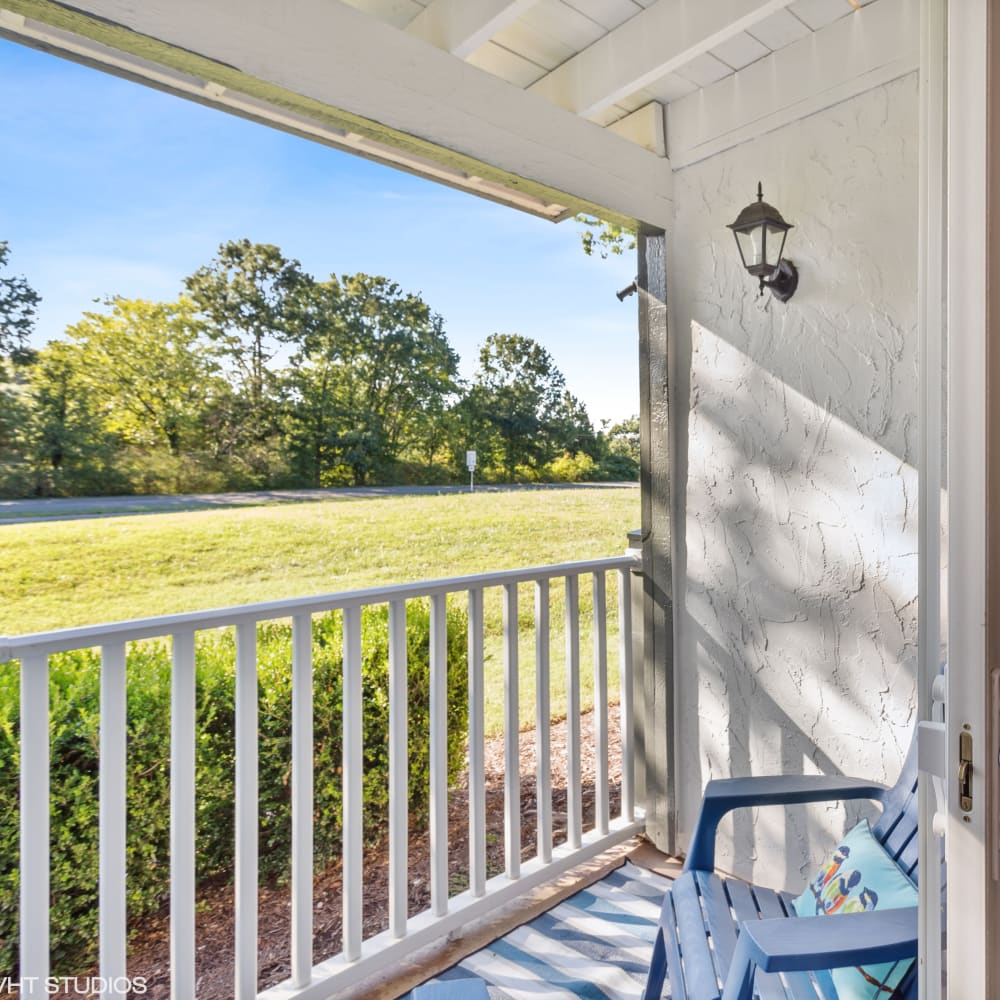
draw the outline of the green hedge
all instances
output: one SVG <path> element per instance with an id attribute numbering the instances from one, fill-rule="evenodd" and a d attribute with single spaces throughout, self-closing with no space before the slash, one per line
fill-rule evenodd
<path id="1" fill-rule="evenodd" d="M 98 855 L 99 652 L 84 650 L 51 658 L 52 948 L 54 974 L 71 974 L 96 958 Z M 170 653 L 166 643 L 148 642 L 130 647 L 128 655 L 128 888 L 130 918 L 156 910 L 167 898 L 169 886 L 169 813 Z M 197 645 L 197 860 L 199 880 L 232 876 L 234 834 L 234 636 L 231 629 L 199 635 Z M 291 718 L 291 626 L 270 622 L 258 628 L 260 841 L 261 879 L 286 879 L 290 870 Z M 317 865 L 339 854 L 341 840 L 342 627 L 340 614 L 329 614 L 314 621 L 314 728 L 315 852 Z M 16 663 L 0 668 L 0 969 L 18 970 L 18 901 L 19 673 Z M 388 656 L 387 607 L 365 608 L 362 617 L 365 838 L 372 843 L 384 834 L 388 801 Z M 411 602 L 408 609 L 409 768 L 411 816 L 426 818 L 429 802 L 429 613 L 426 604 Z M 448 681 L 449 773 L 453 779 L 462 768 L 467 727 L 465 613 L 448 609 Z"/>

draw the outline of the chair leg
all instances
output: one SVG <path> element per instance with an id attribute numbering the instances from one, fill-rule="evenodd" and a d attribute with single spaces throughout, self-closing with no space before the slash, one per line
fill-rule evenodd
<path id="1" fill-rule="evenodd" d="M 643 1000 L 661 1000 L 666 970 L 666 951 L 662 926 L 658 931 L 655 942 L 646 984 L 643 994 Z"/>

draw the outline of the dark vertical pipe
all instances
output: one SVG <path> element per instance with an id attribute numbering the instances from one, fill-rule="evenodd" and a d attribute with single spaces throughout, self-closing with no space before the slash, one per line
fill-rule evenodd
<path id="1" fill-rule="evenodd" d="M 644 652 L 645 778 L 647 834 L 656 846 L 668 853 L 676 853 L 675 763 L 674 758 L 674 644 L 672 579 L 673 551 L 671 517 L 671 456 L 669 406 L 667 289 L 665 235 L 661 232 L 640 230 L 638 241 L 639 331 L 640 352 L 641 516 L 644 597 L 643 606 Z"/>

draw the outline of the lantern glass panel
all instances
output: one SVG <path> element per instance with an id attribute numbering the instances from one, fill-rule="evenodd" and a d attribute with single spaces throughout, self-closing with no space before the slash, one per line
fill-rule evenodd
<path id="1" fill-rule="evenodd" d="M 771 276 L 780 261 L 787 229 L 779 225 L 775 225 L 765 221 L 747 230 L 734 230 L 738 246 L 746 270 L 756 276 Z"/>
<path id="2" fill-rule="evenodd" d="M 788 227 L 778 224 L 766 223 L 766 254 L 768 266 L 773 269 L 777 268 L 781 258 Z"/>
<path id="3" fill-rule="evenodd" d="M 735 235 L 744 265 L 748 269 L 761 264 L 763 260 L 763 227 L 756 227 L 746 231 L 736 231 Z"/>

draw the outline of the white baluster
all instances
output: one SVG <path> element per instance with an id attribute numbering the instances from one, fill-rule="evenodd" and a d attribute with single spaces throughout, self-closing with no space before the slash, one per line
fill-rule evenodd
<path id="1" fill-rule="evenodd" d="M 291 795 L 292 815 L 291 902 L 291 973 L 293 984 L 298 987 L 307 986 L 311 981 L 313 924 L 313 830 L 314 790 L 312 617 L 306 614 L 293 617 L 292 674 L 292 782 Z"/>
<path id="2" fill-rule="evenodd" d="M 552 813 L 550 735 L 551 716 L 550 697 L 550 588 L 548 579 L 540 579 L 535 584 L 536 696 L 536 812 L 537 826 L 536 833 L 538 857 L 544 862 L 549 863 L 552 857 Z"/>
<path id="3" fill-rule="evenodd" d="M 574 575 L 566 577 L 565 612 L 567 726 L 567 843 L 572 848 L 580 848 L 582 840 L 582 796 L 580 718 L 580 645 L 579 612 L 579 578 Z"/>
<path id="4" fill-rule="evenodd" d="M 430 788 L 431 912 L 436 916 L 446 915 L 448 908 L 448 792 L 447 671 L 446 596 L 435 594 L 431 599 L 430 638 Z"/>
<path id="5" fill-rule="evenodd" d="M 172 1000 L 184 1000 L 195 996 L 196 814 L 196 686 L 194 632 L 187 631 L 173 636 L 171 686 L 171 771 L 170 788 L 171 808 L 170 857 L 170 975 Z"/>
<path id="6" fill-rule="evenodd" d="M 606 581 L 603 573 L 596 571 L 593 575 L 593 637 L 594 669 L 594 698 L 595 776 L 595 827 L 599 834 L 608 834 L 610 817 L 609 794 L 608 716 L 608 678 Z"/>
<path id="7" fill-rule="evenodd" d="M 518 592 L 516 583 L 507 583 L 503 589 L 503 664 L 504 688 L 505 785 L 504 804 L 505 826 L 505 868 L 508 878 L 515 880 L 520 877 L 520 764 L 519 741 L 518 638 Z"/>
<path id="8" fill-rule="evenodd" d="M 343 762 L 342 766 L 343 842 L 343 956 L 350 963 L 360 958 L 362 941 L 363 898 L 363 728 L 361 637 L 361 609 L 356 605 L 343 610 Z"/>
<path id="9" fill-rule="evenodd" d="M 235 744 L 236 755 L 235 780 L 235 854 L 235 994 L 236 1000 L 253 1000 L 257 995 L 258 931 L 258 691 L 256 648 L 256 623 L 244 622 L 236 626 Z"/>
<path id="10" fill-rule="evenodd" d="M 390 911 L 389 919 L 391 933 L 396 939 L 405 937 L 408 913 L 408 894 L 409 890 L 408 855 L 409 826 L 408 819 L 408 724 L 409 704 L 407 674 L 407 626 L 405 601 L 397 600 L 389 604 L 389 788 L 389 811 L 390 862 L 389 881 Z"/>
<path id="11" fill-rule="evenodd" d="M 49 663 L 46 654 L 27 652 L 21 660 L 21 769 L 20 804 L 20 978 L 25 987 L 21 992 L 24 998 L 46 996 L 44 985 L 50 969 L 49 910 L 50 888 L 50 740 L 49 717 Z"/>
<path id="12" fill-rule="evenodd" d="M 485 764 L 484 681 L 484 623 L 483 592 L 480 588 L 468 591 L 468 687 L 469 715 L 469 814 L 470 833 L 469 842 L 470 887 L 474 896 L 480 897 L 485 894 L 486 872 Z"/>
<path id="13" fill-rule="evenodd" d="M 621 817 L 629 822 L 633 822 L 635 813 L 634 750 L 633 681 L 631 597 L 631 571 L 627 569 L 618 570 L 618 606 L 620 698 L 619 721 L 621 745 Z"/>
<path id="14" fill-rule="evenodd" d="M 102 991 L 102 997 L 109 998 L 116 995 L 113 984 L 126 978 L 126 753 L 127 749 L 126 716 L 127 711 L 125 643 L 117 642 L 103 646 L 100 685 L 99 828 L 99 947 L 100 977 L 113 985 Z"/>

